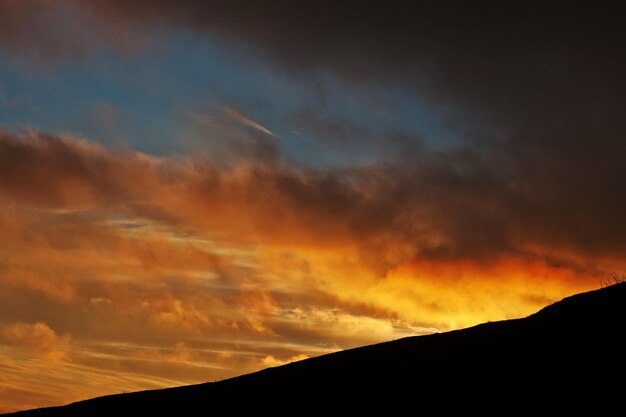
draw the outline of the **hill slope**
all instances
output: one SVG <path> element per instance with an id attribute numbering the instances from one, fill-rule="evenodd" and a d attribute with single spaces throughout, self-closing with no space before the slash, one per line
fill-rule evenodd
<path id="1" fill-rule="evenodd" d="M 482 324 L 471 328 L 446 333 L 415 337 L 339 352 L 219 382 L 168 389 L 102 397 L 65 406 L 34 410 L 12 414 L 22 416 L 94 416 L 137 411 L 142 415 L 195 416 L 252 411 L 262 414 L 296 415 L 329 412 L 332 416 L 342 410 L 361 412 L 377 410 L 392 411 L 436 406 L 440 411 L 464 409 L 492 408 L 506 403 L 508 412 L 525 408 L 559 404 L 604 403 L 621 389 L 626 362 L 626 282 L 603 289 L 573 296 L 554 304 L 527 318 Z"/>

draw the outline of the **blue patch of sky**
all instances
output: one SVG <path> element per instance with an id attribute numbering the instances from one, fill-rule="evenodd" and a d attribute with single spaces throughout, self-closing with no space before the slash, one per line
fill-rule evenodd
<path id="1" fill-rule="evenodd" d="M 376 150 L 377 143 L 361 144 L 356 137 L 353 146 L 335 148 L 326 141 L 319 140 L 312 131 L 293 131 L 292 116 L 301 109 L 306 108 L 329 120 L 347 120 L 353 125 L 371 132 L 371 136 L 399 133 L 417 137 L 433 146 L 445 146 L 453 141 L 455 132 L 445 127 L 441 117 L 421 98 L 388 85 L 368 84 L 350 85 L 326 72 L 292 73 L 264 59 L 258 54 L 246 48 L 208 37 L 195 37 L 185 33 L 176 33 L 163 38 L 158 47 L 134 54 L 124 54 L 110 50 L 97 51 L 80 60 L 53 62 L 41 69 L 26 69 L 23 64 L 16 64 L 6 56 L 0 55 L 0 124 L 15 130 L 22 124 L 44 131 L 71 134 L 114 145 L 124 143 L 138 150 L 154 154 L 185 153 L 185 136 L 202 136 L 203 132 L 190 116 L 218 112 L 220 106 L 233 106 L 275 133 L 279 148 L 292 160 L 304 164 L 323 166 L 376 161 L 382 154 Z"/>

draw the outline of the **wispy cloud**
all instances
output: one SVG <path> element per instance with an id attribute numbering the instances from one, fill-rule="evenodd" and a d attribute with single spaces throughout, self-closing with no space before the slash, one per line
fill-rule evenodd
<path id="1" fill-rule="evenodd" d="M 225 114 L 241 125 L 248 127 L 264 134 L 272 136 L 276 136 L 274 133 L 264 126 L 253 120 L 240 111 L 231 106 L 224 107 Z"/>
<path id="2" fill-rule="evenodd" d="M 267 135 L 277 137 L 274 133 L 264 126 L 248 117 L 242 112 L 231 106 L 223 106 L 221 114 L 216 115 L 212 114 L 197 114 L 193 117 L 196 122 L 212 127 L 219 127 L 224 125 L 228 125 L 241 127 L 242 126 Z"/>

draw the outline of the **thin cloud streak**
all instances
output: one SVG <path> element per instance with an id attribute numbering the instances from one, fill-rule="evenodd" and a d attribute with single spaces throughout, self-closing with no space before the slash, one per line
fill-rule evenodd
<path id="1" fill-rule="evenodd" d="M 225 113 L 239 123 L 243 125 L 270 136 L 276 136 L 273 132 L 268 129 L 245 115 L 241 112 L 234 108 L 229 106 L 224 109 Z"/>

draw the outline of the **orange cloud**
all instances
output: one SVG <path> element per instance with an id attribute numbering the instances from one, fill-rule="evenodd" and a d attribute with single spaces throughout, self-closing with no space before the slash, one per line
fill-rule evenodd
<path id="1" fill-rule="evenodd" d="M 59 336 L 49 327 L 44 323 L 40 322 L 34 323 L 27 323 L 19 322 L 10 325 L 6 325 L 0 328 L 0 339 L 3 344 L 20 347 L 23 352 L 28 352 L 35 355 L 38 359 L 47 364 L 54 364 L 61 360 L 65 357 L 65 348 L 68 343 L 68 338 Z"/>
<path id="2" fill-rule="evenodd" d="M 545 240 L 519 232 L 520 225 L 504 225 L 505 235 L 477 228 L 489 215 L 499 217 L 498 209 L 471 196 L 456 196 L 443 185 L 432 191 L 418 174 L 379 168 L 357 169 L 350 173 L 298 168 L 280 165 L 240 165 L 218 168 L 206 161 L 189 158 L 157 158 L 130 150 L 116 151 L 79 139 L 30 133 L 19 136 L 0 133 L 0 279 L 0 317 L 1 329 L 0 368 L 7 377 L 0 392 L 0 403 L 16 408 L 57 404 L 100 394 L 215 380 L 335 350 L 402 337 L 526 315 L 566 295 L 597 286 L 610 272 L 624 267 L 622 260 L 609 251 L 603 256 L 585 254 L 566 241 Z M 466 212 L 442 210 L 452 197 Z"/>
<path id="3" fill-rule="evenodd" d="M 288 358 L 284 360 L 278 359 L 271 355 L 269 355 L 263 359 L 263 363 L 268 367 L 272 367 L 281 366 L 290 363 L 302 360 L 308 359 L 310 357 L 305 354 L 300 354 Z"/>

